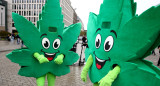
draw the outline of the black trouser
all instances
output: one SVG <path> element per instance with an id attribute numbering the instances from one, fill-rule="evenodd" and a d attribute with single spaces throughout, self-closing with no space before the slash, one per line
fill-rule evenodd
<path id="1" fill-rule="evenodd" d="M 159 57 L 158 64 L 157 64 L 159 67 L 160 63 L 160 55 Z"/>

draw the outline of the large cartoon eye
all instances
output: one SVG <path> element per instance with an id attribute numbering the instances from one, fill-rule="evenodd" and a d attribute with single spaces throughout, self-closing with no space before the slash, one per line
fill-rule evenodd
<path id="1" fill-rule="evenodd" d="M 43 38 L 42 42 L 42 46 L 46 49 L 48 49 L 50 46 L 50 40 L 49 42 L 48 38 Z"/>
<path id="2" fill-rule="evenodd" d="M 95 44 L 96 48 L 99 48 L 101 44 L 101 35 L 99 33 L 96 37 Z"/>
<path id="3" fill-rule="evenodd" d="M 53 47 L 54 49 L 58 49 L 59 48 L 61 43 L 60 40 L 61 39 L 55 39 L 53 43 Z"/>
<path id="4" fill-rule="evenodd" d="M 104 50 L 107 52 L 111 50 L 113 46 L 114 41 L 112 36 L 108 36 L 105 41 L 104 46 Z"/>

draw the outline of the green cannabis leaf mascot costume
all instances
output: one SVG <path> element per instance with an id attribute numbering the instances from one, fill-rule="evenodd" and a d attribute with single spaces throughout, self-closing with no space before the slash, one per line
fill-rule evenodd
<path id="1" fill-rule="evenodd" d="M 23 17 L 15 13 L 12 13 L 13 19 L 15 23 L 15 26 L 18 31 L 21 38 L 24 42 L 24 43 L 27 47 L 27 49 L 20 49 L 14 50 L 6 56 L 13 62 L 18 63 L 21 67 L 18 74 L 22 76 L 31 77 L 35 77 L 37 80 L 37 85 L 40 86 L 44 86 L 45 80 L 45 76 L 47 76 L 48 84 L 48 86 L 54 86 L 56 76 L 59 76 L 64 75 L 70 72 L 70 69 L 68 65 L 71 65 L 78 60 L 79 56 L 75 53 L 71 51 L 69 51 L 72 47 L 73 45 L 76 41 L 79 35 L 81 27 L 81 23 L 74 24 L 64 28 L 63 18 L 62 11 L 59 0 L 47 0 L 45 5 L 42 10 L 42 12 L 39 16 L 39 21 L 37 21 L 37 27 L 33 26 L 35 25 L 30 22 Z"/>
<path id="2" fill-rule="evenodd" d="M 160 6 L 154 7 L 152 7 L 143 13 L 139 16 L 135 15 L 136 9 L 136 2 L 135 4 L 133 0 L 104 0 L 103 3 L 100 8 L 100 12 L 99 15 L 93 14 L 95 13 L 90 13 L 88 24 L 88 33 L 87 31 L 88 44 L 89 48 L 85 50 L 86 57 L 85 59 L 87 60 L 86 64 L 82 71 L 81 75 L 81 79 L 84 81 L 88 80 L 87 79 L 87 72 L 89 75 L 90 79 L 94 85 L 95 86 L 160 86 L 160 70 L 156 67 L 150 62 L 144 59 L 146 56 L 150 55 L 151 51 L 159 45 L 160 41 Z"/>

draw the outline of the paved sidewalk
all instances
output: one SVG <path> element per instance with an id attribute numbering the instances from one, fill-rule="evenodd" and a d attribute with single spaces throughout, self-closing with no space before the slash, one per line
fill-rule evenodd
<path id="1" fill-rule="evenodd" d="M 1 41 L 0 39 L 0 52 L 2 52 L 16 49 L 21 48 L 21 44 L 18 45 L 16 40 L 12 41 Z"/>
<path id="2" fill-rule="evenodd" d="M 8 59 L 4 56 L 10 52 L 11 51 L 6 51 L 8 52 L 0 52 L 1 57 L 0 58 L 0 86 L 36 86 L 36 79 L 34 78 L 24 77 L 17 74 L 19 70 L 20 66 L 17 64 L 13 63 Z M 92 84 L 89 79 L 88 77 L 87 83 L 82 82 L 80 76 L 83 66 L 79 67 L 80 66 L 71 66 L 70 68 L 71 72 L 69 74 L 59 77 L 57 77 L 56 81 L 55 86 L 92 86 Z M 47 86 L 47 81 L 46 84 L 45 86 Z"/>

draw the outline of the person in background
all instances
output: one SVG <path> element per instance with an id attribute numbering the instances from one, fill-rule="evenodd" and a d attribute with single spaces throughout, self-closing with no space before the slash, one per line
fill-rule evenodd
<path id="1" fill-rule="evenodd" d="M 152 53 L 154 55 L 156 55 L 155 50 L 153 50 Z"/>
<path id="2" fill-rule="evenodd" d="M 11 41 L 15 40 L 14 39 L 14 33 L 12 33 L 11 36 Z"/>
<path id="3" fill-rule="evenodd" d="M 87 49 L 88 47 L 87 40 L 86 36 L 83 36 L 82 41 L 82 46 L 86 47 Z"/>
<path id="4" fill-rule="evenodd" d="M 10 36 L 8 33 L 7 40 L 10 41 L 10 39 L 11 41 Z"/>
<path id="5" fill-rule="evenodd" d="M 23 48 L 24 44 L 22 39 L 21 42 L 21 48 Z"/>
<path id="6" fill-rule="evenodd" d="M 18 34 L 17 33 L 16 39 L 17 37 L 17 44 L 21 43 L 20 42 L 20 38 Z"/>
<path id="7" fill-rule="evenodd" d="M 159 52 L 159 59 L 157 65 L 158 67 L 160 64 L 160 45 L 158 46 Z"/>

